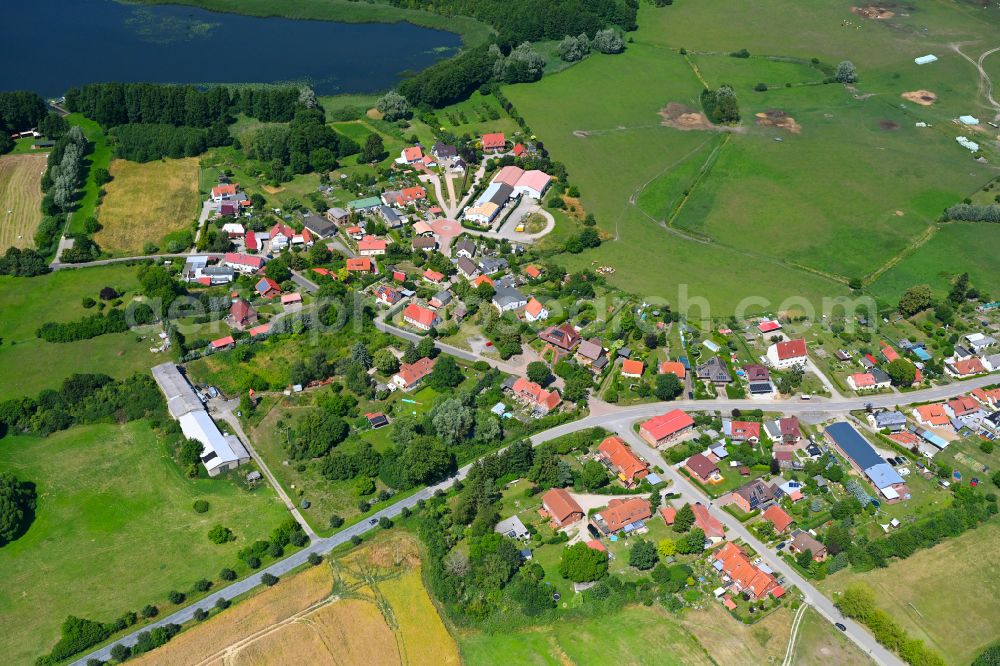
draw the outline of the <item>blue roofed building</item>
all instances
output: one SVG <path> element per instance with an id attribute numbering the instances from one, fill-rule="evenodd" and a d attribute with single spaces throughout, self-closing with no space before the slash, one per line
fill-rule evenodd
<path id="1" fill-rule="evenodd" d="M 880 493 L 885 500 L 892 502 L 910 498 L 910 493 L 902 478 L 875 450 L 867 440 L 850 423 L 840 422 L 829 425 L 825 431 L 826 438 L 851 464 L 852 468 L 867 478 Z"/>

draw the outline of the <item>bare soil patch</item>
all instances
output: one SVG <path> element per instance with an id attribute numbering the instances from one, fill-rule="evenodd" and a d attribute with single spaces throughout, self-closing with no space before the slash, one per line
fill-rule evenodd
<path id="1" fill-rule="evenodd" d="M 794 118 L 790 116 L 784 111 L 776 109 L 773 109 L 755 114 L 756 116 L 758 125 L 776 127 L 787 131 L 793 134 L 799 134 L 801 131 L 801 127 Z"/>
<path id="2" fill-rule="evenodd" d="M 701 130 L 715 130 L 720 129 L 711 123 L 705 114 L 679 103 L 671 102 L 658 112 L 663 119 L 662 124 L 682 131 Z"/>
<path id="3" fill-rule="evenodd" d="M 888 131 L 894 131 L 898 129 L 900 125 L 896 122 L 891 120 L 884 119 L 879 121 L 879 126 L 881 130 Z"/>
<path id="4" fill-rule="evenodd" d="M 275 187 L 268 185 L 261 185 L 261 187 L 266 193 L 271 194 L 276 194 L 284 191 L 284 187 Z"/>
<path id="5" fill-rule="evenodd" d="M 901 97 L 914 103 L 925 106 L 930 106 L 937 101 L 937 95 L 930 91 L 921 89 L 916 91 L 902 92 Z"/>
<path id="6" fill-rule="evenodd" d="M 863 7 L 851 7 L 851 11 L 856 15 L 864 18 L 876 20 L 884 20 L 895 16 L 894 12 L 884 6 L 871 5 Z"/>

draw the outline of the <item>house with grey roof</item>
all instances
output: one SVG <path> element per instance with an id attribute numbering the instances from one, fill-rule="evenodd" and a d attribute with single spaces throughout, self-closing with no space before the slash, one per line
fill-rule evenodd
<path id="1" fill-rule="evenodd" d="M 479 263 L 479 267 L 483 274 L 487 275 L 491 275 L 508 268 L 509 264 L 505 258 L 483 257 Z"/>
<path id="2" fill-rule="evenodd" d="M 895 411 L 882 411 L 874 414 L 872 417 L 875 427 L 880 430 L 888 428 L 891 432 L 897 432 L 906 427 L 906 417 L 901 412 Z"/>
<path id="3" fill-rule="evenodd" d="M 478 267 L 476 265 L 471 259 L 463 255 L 457 259 L 456 265 L 459 272 L 465 277 L 470 280 L 476 277 L 479 273 Z"/>
<path id="4" fill-rule="evenodd" d="M 501 314 L 510 311 L 519 309 L 527 305 L 528 300 L 520 291 L 515 288 L 510 288 L 502 287 L 496 290 L 492 300 L 493 304 Z"/>
<path id="5" fill-rule="evenodd" d="M 697 376 L 699 380 L 703 380 L 710 381 L 715 384 L 727 384 L 732 382 L 731 374 L 723 361 L 717 357 L 713 357 L 697 366 Z"/>
<path id="6" fill-rule="evenodd" d="M 335 234 L 336 229 L 335 225 L 328 219 L 314 214 L 304 216 L 303 221 L 304 226 L 313 234 L 321 238 Z"/>
<path id="7" fill-rule="evenodd" d="M 452 255 L 455 257 L 464 257 L 471 260 L 475 257 L 477 249 L 475 242 L 471 240 L 468 236 L 463 236 L 458 239 L 453 247 Z"/>

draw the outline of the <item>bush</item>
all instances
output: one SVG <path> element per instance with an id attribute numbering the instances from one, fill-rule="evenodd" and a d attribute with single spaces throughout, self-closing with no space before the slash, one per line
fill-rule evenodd
<path id="1" fill-rule="evenodd" d="M 205 592 L 209 590 L 212 586 L 212 582 L 204 578 L 197 580 L 194 585 L 194 589 L 199 592 Z"/>
<path id="2" fill-rule="evenodd" d="M 118 662 L 125 662 L 131 655 L 131 651 L 129 647 L 121 644 L 116 644 L 110 649 L 110 654 L 113 659 Z"/>
<path id="3" fill-rule="evenodd" d="M 265 572 L 261 577 L 261 582 L 265 585 L 269 587 L 275 585 L 279 581 L 278 577 L 270 573 Z"/>
<path id="4" fill-rule="evenodd" d="M 177 590 L 173 590 L 168 594 L 168 598 L 171 603 L 176 605 L 180 604 L 184 602 L 186 598 L 185 594 Z"/>
<path id="5" fill-rule="evenodd" d="M 223 568 L 219 574 L 219 579 L 226 581 L 232 581 L 236 580 L 237 576 L 236 572 L 229 568 Z"/>
<path id="6" fill-rule="evenodd" d="M 320 564 L 323 560 L 322 556 L 317 553 L 313 552 L 309 554 L 308 559 L 309 564 L 316 566 Z"/>
<path id="7" fill-rule="evenodd" d="M 390 519 L 385 516 L 381 516 L 378 523 L 380 528 L 384 529 L 388 529 L 392 527 L 394 523 Z"/>
<path id="8" fill-rule="evenodd" d="M 193 504 L 193 508 L 196 513 L 206 513 L 209 509 L 209 503 L 205 500 L 196 500 Z"/>
<path id="9" fill-rule="evenodd" d="M 140 612 L 143 618 L 152 618 L 157 616 L 159 612 L 157 607 L 153 605 L 145 605 Z"/>
<path id="10" fill-rule="evenodd" d="M 215 603 L 215 607 L 221 611 L 227 609 L 232 603 L 228 600 L 220 597 Z"/>
<path id="11" fill-rule="evenodd" d="M 208 612 L 201 608 L 197 608 L 194 612 L 193 616 L 196 621 L 200 622 L 205 620 L 208 616 Z"/>
<path id="12" fill-rule="evenodd" d="M 345 520 L 340 516 L 336 514 L 332 514 L 329 520 L 330 528 L 336 529 L 342 526 Z"/>
<path id="13" fill-rule="evenodd" d="M 255 570 L 261 566 L 261 561 L 259 557 L 255 556 L 248 556 L 245 561 L 248 567 Z"/>
<path id="14" fill-rule="evenodd" d="M 210 529 L 208 533 L 208 538 L 212 543 L 219 544 L 223 544 L 235 540 L 235 536 L 229 528 L 217 524 Z"/>

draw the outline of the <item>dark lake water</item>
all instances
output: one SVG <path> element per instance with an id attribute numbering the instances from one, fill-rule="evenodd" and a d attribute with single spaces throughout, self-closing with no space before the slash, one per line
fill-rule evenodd
<path id="1" fill-rule="evenodd" d="M 403 70 L 418 71 L 453 53 L 461 43 L 457 34 L 406 24 L 358 24 L 256 17 L 211 12 L 195 8 L 169 5 L 141 6 L 122 4 L 109 0 L 7 0 L 3 5 L 3 18 L 0 22 L 0 90 L 28 89 L 49 97 L 60 96 L 70 87 L 98 81 L 191 83 L 308 82 L 318 94 L 379 91 L 396 85 Z"/>

